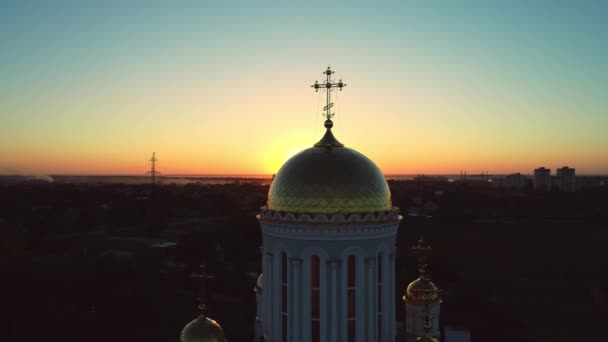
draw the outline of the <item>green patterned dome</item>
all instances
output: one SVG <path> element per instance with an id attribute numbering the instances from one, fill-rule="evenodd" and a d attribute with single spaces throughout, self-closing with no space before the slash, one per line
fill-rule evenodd
<path id="1" fill-rule="evenodd" d="M 274 211 L 294 213 L 319 214 L 357 214 L 387 211 L 392 208 L 390 189 L 382 172 L 372 161 L 360 153 L 352 149 L 344 147 L 333 136 L 331 132 L 331 124 L 326 123 L 327 131 L 324 137 L 313 147 L 296 154 L 283 165 L 276 175 L 271 185 L 268 196 L 267 208 Z"/>

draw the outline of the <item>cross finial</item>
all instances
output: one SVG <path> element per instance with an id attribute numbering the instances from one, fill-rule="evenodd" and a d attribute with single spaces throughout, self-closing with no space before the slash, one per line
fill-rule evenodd
<path id="1" fill-rule="evenodd" d="M 419 271 L 421 276 L 426 276 L 428 271 L 428 257 L 432 249 L 426 242 L 423 237 L 420 237 L 416 245 L 411 248 L 414 255 L 416 255 L 418 264 Z"/>
<path id="2" fill-rule="evenodd" d="M 199 304 L 199 309 L 204 316 L 206 314 L 207 304 L 208 299 L 207 294 L 207 280 L 213 279 L 215 277 L 207 272 L 205 264 L 201 264 L 199 268 L 198 272 L 193 273 L 191 276 L 192 279 L 196 279 L 200 282 L 199 287 L 199 292 L 197 297 Z"/>
<path id="3" fill-rule="evenodd" d="M 327 76 L 326 77 L 325 83 L 319 83 L 317 80 L 312 86 L 317 93 L 321 89 L 325 89 L 326 93 L 326 105 L 324 108 L 324 112 L 323 114 L 327 120 L 327 121 L 331 121 L 331 118 L 335 115 L 331 111 L 333 104 L 331 101 L 331 92 L 336 88 L 341 91 L 346 85 L 341 79 L 336 83 L 332 79 L 331 75 L 335 72 L 328 66 L 327 70 L 322 73 Z"/>

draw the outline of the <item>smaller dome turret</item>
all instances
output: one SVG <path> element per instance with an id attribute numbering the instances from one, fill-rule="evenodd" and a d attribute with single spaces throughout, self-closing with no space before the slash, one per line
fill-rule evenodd
<path id="1" fill-rule="evenodd" d="M 404 300 L 409 303 L 421 305 L 425 305 L 427 303 L 432 304 L 441 303 L 440 292 L 438 288 L 430 279 L 425 276 L 421 276 L 410 283 L 407 287 L 405 295 Z"/>
<path id="2" fill-rule="evenodd" d="M 180 342 L 227 342 L 226 338 L 220 325 L 216 321 L 201 314 L 200 316 L 187 324 L 181 332 L 180 338 Z"/>
<path id="3" fill-rule="evenodd" d="M 441 299 L 441 291 L 431 280 L 428 274 L 428 257 L 432 249 L 421 237 L 416 245 L 412 247 L 413 254 L 417 256 L 419 272 L 419 277 L 410 283 L 407 287 L 403 298 L 406 303 L 407 329 L 407 335 L 413 337 L 418 336 L 414 341 L 421 342 L 438 342 L 439 332 L 439 318 Z"/>
<path id="4" fill-rule="evenodd" d="M 435 338 L 427 334 L 425 334 L 425 335 L 416 339 L 416 342 L 440 342 Z"/>
<path id="5" fill-rule="evenodd" d="M 427 261 L 428 255 L 432 250 L 432 249 L 421 236 L 416 245 L 412 247 L 412 252 L 417 256 L 419 272 L 419 277 L 410 283 L 407 287 L 406 292 L 403 298 L 407 303 L 422 305 L 437 304 L 441 303 L 439 288 L 432 282 L 428 275 L 428 265 Z"/>
<path id="6" fill-rule="evenodd" d="M 198 295 L 200 315 L 195 319 L 188 323 L 182 330 L 180 336 L 180 342 L 227 342 L 223 331 L 219 323 L 207 316 L 207 290 L 206 281 L 213 278 L 213 276 L 207 273 L 205 265 L 201 265 L 199 272 L 192 274 L 191 278 L 198 280 L 200 283 L 199 293 Z"/>

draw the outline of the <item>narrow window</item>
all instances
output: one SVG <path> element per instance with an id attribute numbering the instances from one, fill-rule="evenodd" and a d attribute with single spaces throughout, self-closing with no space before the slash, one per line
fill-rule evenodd
<path id="1" fill-rule="evenodd" d="M 311 259 L 311 327 L 311 342 L 320 342 L 320 261 L 318 256 L 312 256 Z"/>
<path id="2" fill-rule="evenodd" d="M 281 334 L 283 342 L 287 342 L 287 318 L 288 301 L 287 292 L 288 275 L 287 273 L 288 269 L 287 264 L 287 256 L 284 251 L 281 255 Z"/>
<path id="3" fill-rule="evenodd" d="M 347 342 L 355 342 L 356 340 L 356 274 L 356 257 L 352 255 L 348 257 L 347 280 Z"/>

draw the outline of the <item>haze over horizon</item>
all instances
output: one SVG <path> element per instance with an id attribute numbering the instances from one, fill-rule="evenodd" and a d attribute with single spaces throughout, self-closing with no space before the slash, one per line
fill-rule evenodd
<path id="1" fill-rule="evenodd" d="M 577 174 L 608 174 L 608 1 L 471 2 L 451 5 L 435 1 L 414 3 L 316 2 L 303 4 L 182 2 L 179 6 L 158 1 L 121 3 L 56 1 L 52 2 L 7 1 L 0 5 L 0 174 L 142 174 L 148 170 L 148 158 L 156 151 L 163 174 L 274 174 L 291 155 L 314 144 L 324 134 L 322 111 L 325 96 L 309 88 L 329 64 L 348 85 L 337 97 L 333 131 L 339 141 L 371 158 L 386 174 L 455 174 L 464 169 L 471 174 L 531 173 L 535 167 L 575 167 Z"/>

